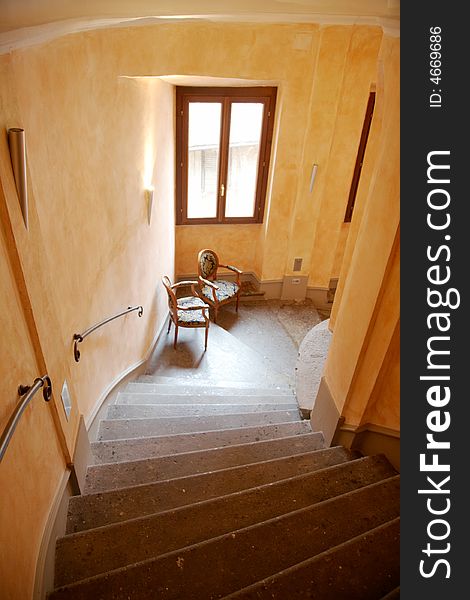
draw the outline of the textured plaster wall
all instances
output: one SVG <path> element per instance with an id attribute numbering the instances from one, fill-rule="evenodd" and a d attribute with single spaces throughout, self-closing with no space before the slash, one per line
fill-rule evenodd
<path id="1" fill-rule="evenodd" d="M 165 72 L 262 81 L 277 84 L 279 88 L 276 112 L 275 140 L 268 191 L 268 204 L 263 224 L 246 226 L 177 226 L 176 231 L 176 272 L 180 274 L 193 273 L 198 249 L 211 245 L 222 257 L 227 255 L 245 270 L 253 271 L 263 280 L 279 279 L 292 272 L 293 258 L 304 258 L 302 275 L 309 275 L 309 285 L 327 287 L 330 278 L 338 275 L 346 238 L 342 224 L 368 96 L 376 74 L 376 66 L 382 31 L 379 27 L 295 25 L 211 24 L 182 24 L 171 29 L 171 39 L 162 34 L 159 38 L 164 45 L 170 42 L 175 51 L 162 66 Z M 314 191 L 309 193 L 310 175 L 313 162 L 319 165 Z M 199 52 L 187 52 L 187 47 L 194 41 Z"/>
<path id="2" fill-rule="evenodd" d="M 54 424 L 51 404 L 46 404 L 39 391 L 24 412 L 0 466 L 0 597 L 4 600 L 15 600 L 31 598 L 39 546 L 49 509 L 66 466 Z M 17 285 L 13 266 L 10 261 L 3 223 L 0 227 L 0 317 L 0 432 L 4 428 L 19 399 L 17 389 L 19 384 L 30 385 L 40 373 Z"/>
<path id="3" fill-rule="evenodd" d="M 376 77 L 377 59 L 383 32 L 376 28 L 350 27 L 325 27 L 321 32 L 319 52 L 313 76 L 311 101 L 304 142 L 304 150 L 292 228 L 286 272 L 291 273 L 294 256 L 305 256 L 304 267 L 309 275 L 309 285 L 317 287 L 328 287 L 330 278 L 338 276 L 345 240 L 343 222 L 360 137 L 370 88 Z M 318 165 L 313 191 L 309 191 L 311 169 L 313 164 Z M 305 124 L 300 120 L 297 126 L 303 128 Z"/>
<path id="4" fill-rule="evenodd" d="M 65 38 L 41 47 L 14 53 L 11 59 L 12 80 L 19 108 L 19 119 L 27 134 L 28 164 L 32 193 L 42 232 L 41 258 L 48 267 L 53 283 L 48 292 L 56 312 L 60 338 L 53 340 L 56 351 L 66 356 L 80 412 L 87 418 L 101 392 L 124 370 L 144 357 L 165 314 L 159 279 L 163 272 L 173 275 L 174 222 L 173 211 L 173 91 L 170 85 L 157 80 L 148 81 L 123 78 L 129 73 L 120 65 L 127 52 L 126 43 L 108 44 L 98 36 L 84 34 Z M 144 306 L 144 317 L 140 319 L 133 313 L 104 327 L 81 343 L 82 358 L 78 365 L 73 362 L 72 335 L 136 303 Z M 153 215 L 149 226 L 144 187 L 153 184 L 155 188 Z"/>
<path id="5" fill-rule="evenodd" d="M 153 52 L 134 53 L 135 63 L 125 63 L 130 52 L 127 38 L 114 40 L 102 35 L 79 34 L 0 57 L 0 214 L 2 222 L 2 311 L 0 428 L 4 426 L 17 399 L 17 386 L 47 372 L 53 381 L 54 397 L 47 406 L 39 393 L 23 418 L 1 467 L 1 598 L 31 598 L 38 551 L 51 507 L 65 474 L 66 463 L 72 461 L 79 414 L 89 419 L 99 398 L 124 371 L 145 358 L 168 310 L 160 280 L 162 273 L 174 276 L 174 99 L 173 87 L 159 80 L 127 79 L 141 69 L 143 61 L 153 72 Z M 10 127 L 24 127 L 26 134 L 29 210 L 29 231 L 24 228 L 12 173 L 6 131 Z M 80 364 L 74 362 L 72 335 L 134 304 L 143 304 L 145 313 L 140 320 L 135 312 L 109 324 L 82 342 Z M 61 404 L 60 391 L 66 378 L 72 398 L 72 411 L 68 421 Z M 149 226 L 144 185 L 155 187 L 153 212 Z M 149 37 L 145 47 L 154 48 Z"/>
<path id="6" fill-rule="evenodd" d="M 381 72 L 377 94 L 379 120 L 371 130 L 374 161 L 370 162 L 372 153 L 366 153 L 364 168 L 369 186 L 367 190 L 362 188 L 358 213 L 353 215 L 350 235 L 354 235 L 354 245 L 348 241 L 330 326 L 333 326 L 333 335 L 325 370 L 326 381 L 338 409 L 348 423 L 357 425 L 362 422 L 372 396 L 375 409 L 367 414 L 378 419 L 380 425 L 393 428 L 398 427 L 397 408 L 399 400 L 396 382 L 390 392 L 379 399 L 373 388 L 383 374 L 384 366 L 391 357 L 398 360 L 392 346 L 396 343 L 396 331 L 399 315 L 399 127 L 399 40 L 385 37 L 381 49 L 379 67 Z M 396 365 L 387 370 L 396 379 Z"/>
<path id="7" fill-rule="evenodd" d="M 193 274 L 197 273 L 197 256 L 199 251 L 206 247 L 215 249 L 222 263 L 234 265 L 245 271 L 252 271 L 259 275 L 260 271 L 260 262 L 257 251 L 262 233 L 259 225 L 239 225 L 216 226 L 212 225 L 198 226 L 177 226 L 176 231 L 176 250 L 177 272 L 180 275 Z"/>
<path id="8" fill-rule="evenodd" d="M 362 423 L 371 423 L 381 426 L 386 426 L 392 429 L 400 430 L 400 404 L 396 401 L 400 394 L 400 325 L 398 321 L 393 334 L 375 385 L 365 412 L 362 418 Z"/>

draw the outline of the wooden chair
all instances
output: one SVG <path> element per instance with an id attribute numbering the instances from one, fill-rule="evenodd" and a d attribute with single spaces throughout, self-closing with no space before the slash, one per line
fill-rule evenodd
<path id="1" fill-rule="evenodd" d="M 162 282 L 168 294 L 169 314 L 169 323 L 167 333 L 171 332 L 170 331 L 172 321 L 175 326 L 175 334 L 173 347 L 176 348 L 179 327 L 187 327 L 192 328 L 205 327 L 205 350 L 207 349 L 208 335 L 210 319 L 209 316 L 209 306 L 200 298 L 196 294 L 195 287 L 198 282 L 194 281 L 183 281 L 173 284 L 167 276 L 162 276 Z M 177 298 L 174 290 L 183 287 L 191 286 L 192 296 Z"/>
<path id="2" fill-rule="evenodd" d="M 198 255 L 198 275 L 199 287 L 197 291 L 200 298 L 212 306 L 214 310 L 214 322 L 217 322 L 218 307 L 231 302 L 236 301 L 236 310 L 238 313 L 239 299 L 241 289 L 240 276 L 243 272 L 234 266 L 221 264 L 215 251 L 208 249 L 202 249 Z M 220 266 L 234 272 L 236 276 L 235 282 L 217 278 L 217 271 Z"/>

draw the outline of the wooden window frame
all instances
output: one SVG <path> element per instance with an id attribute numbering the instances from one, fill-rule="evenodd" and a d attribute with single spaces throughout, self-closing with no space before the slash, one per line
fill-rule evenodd
<path id="1" fill-rule="evenodd" d="M 267 186 L 273 135 L 274 117 L 277 87 L 184 87 L 176 86 L 176 225 L 258 223 L 263 222 Z M 187 218 L 188 156 L 188 102 L 205 102 L 219 101 L 222 105 L 219 168 L 218 169 L 218 188 L 217 215 L 213 218 Z M 227 180 L 231 107 L 231 102 L 256 102 L 264 105 L 257 178 L 254 213 L 252 217 L 225 217 L 226 195 L 221 193 L 222 184 L 227 190 Z"/>
<path id="2" fill-rule="evenodd" d="M 344 222 L 351 222 L 359 183 L 369 134 L 374 110 L 376 92 L 370 92 L 360 140 L 356 161 L 355 165 L 346 209 L 344 218 Z"/>

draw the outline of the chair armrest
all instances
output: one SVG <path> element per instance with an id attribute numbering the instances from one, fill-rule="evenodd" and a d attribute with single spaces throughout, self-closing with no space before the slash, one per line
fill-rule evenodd
<path id="1" fill-rule="evenodd" d="M 171 287 L 172 289 L 175 288 L 182 286 L 185 286 L 197 284 L 197 281 L 191 281 L 187 280 L 189 281 L 182 281 L 172 284 Z"/>
<path id="2" fill-rule="evenodd" d="M 243 273 L 242 270 L 238 269 L 238 268 L 231 265 L 227 265 L 219 264 L 219 268 L 220 267 L 226 268 L 240 275 Z"/>
<path id="3" fill-rule="evenodd" d="M 211 288 L 212 294 L 212 299 L 215 305 L 217 305 L 218 301 L 217 302 L 216 290 L 218 290 L 219 289 L 217 285 L 216 285 L 212 282 L 200 276 L 199 277 L 199 285 L 203 284 Z"/>
<path id="4" fill-rule="evenodd" d="M 203 278 L 204 277 L 199 276 L 199 281 L 212 288 L 215 290 L 219 289 L 217 285 L 216 285 L 212 282 L 208 280 Z"/>
<path id="5" fill-rule="evenodd" d="M 183 287 L 191 286 L 192 295 L 195 296 L 197 295 L 195 289 L 195 285 L 199 284 L 198 283 L 197 281 L 191 281 L 187 280 L 189 281 L 184 281 L 178 282 L 170 286 L 172 290 L 181 287 L 185 286 Z"/>
<path id="6" fill-rule="evenodd" d="M 232 271 L 236 273 L 236 282 L 239 287 L 240 287 L 240 276 L 242 273 L 243 272 L 239 269 L 233 266 L 229 265 L 225 265 L 219 264 L 219 266 L 227 269 Z"/>

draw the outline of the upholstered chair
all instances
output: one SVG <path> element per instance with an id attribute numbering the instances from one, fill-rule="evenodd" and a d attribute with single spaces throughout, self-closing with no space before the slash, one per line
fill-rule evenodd
<path id="1" fill-rule="evenodd" d="M 205 350 L 207 349 L 208 335 L 210 319 L 209 316 L 209 307 L 196 293 L 196 286 L 198 282 L 194 281 L 183 281 L 173 284 L 167 276 L 162 276 L 162 282 L 168 294 L 169 316 L 169 323 L 167 333 L 169 333 L 173 321 L 175 328 L 175 334 L 173 347 L 176 348 L 179 327 L 188 327 L 190 328 L 205 327 Z M 192 296 L 177 298 L 175 291 L 181 287 L 187 287 L 191 286 Z"/>
<path id="2" fill-rule="evenodd" d="M 202 249 L 198 255 L 198 276 L 199 286 L 197 290 L 198 296 L 214 308 L 214 322 L 217 322 L 217 316 L 219 307 L 230 302 L 236 302 L 236 310 L 238 313 L 239 299 L 241 289 L 240 276 L 243 272 L 236 267 L 229 265 L 221 264 L 215 251 L 208 249 Z M 236 277 L 235 282 L 219 279 L 217 271 L 219 267 L 227 269 L 235 273 Z"/>

